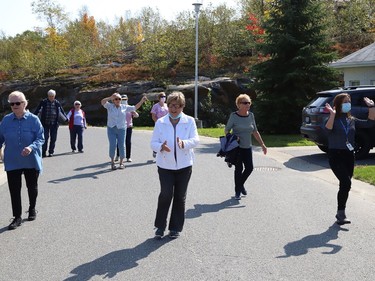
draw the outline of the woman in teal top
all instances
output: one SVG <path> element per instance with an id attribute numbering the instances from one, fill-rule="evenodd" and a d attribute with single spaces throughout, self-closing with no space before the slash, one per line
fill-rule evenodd
<path id="1" fill-rule="evenodd" d="M 247 94 L 241 94 L 236 99 L 236 103 L 238 110 L 230 115 L 229 119 L 225 128 L 225 134 L 231 133 L 235 135 L 239 138 L 239 146 L 238 159 L 236 164 L 234 173 L 235 187 L 235 200 L 241 200 L 241 194 L 248 195 L 244 185 L 247 179 L 253 171 L 252 146 L 251 136 L 252 134 L 261 146 L 264 154 L 267 154 L 267 148 L 264 143 L 259 132 L 258 132 L 254 116 L 252 112 L 250 112 L 251 100 Z"/>
<path id="2" fill-rule="evenodd" d="M 35 206 L 38 193 L 38 179 L 39 175 L 42 170 L 42 146 L 44 142 L 44 132 L 43 127 L 37 116 L 26 110 L 28 103 L 23 92 L 15 91 L 10 94 L 8 99 L 12 112 L 3 118 L 0 125 L 0 149 L 5 142 L 4 159 L 4 165 L 7 177 L 11 200 L 14 219 L 8 228 L 10 230 L 15 229 L 22 224 L 21 213 L 22 213 L 21 192 L 21 186 L 22 182 L 21 177 L 24 174 L 28 191 L 29 201 L 29 211 L 28 220 L 35 220 L 36 216 Z"/>

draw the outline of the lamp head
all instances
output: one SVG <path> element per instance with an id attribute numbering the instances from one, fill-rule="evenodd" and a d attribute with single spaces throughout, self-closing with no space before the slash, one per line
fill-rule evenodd
<path id="1" fill-rule="evenodd" d="M 198 13 L 200 9 L 200 7 L 203 3 L 203 0 L 197 0 L 192 4 L 195 8 L 195 12 Z"/>

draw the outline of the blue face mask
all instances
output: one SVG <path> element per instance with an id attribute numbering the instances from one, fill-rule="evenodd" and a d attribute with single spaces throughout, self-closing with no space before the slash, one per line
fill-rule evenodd
<path id="1" fill-rule="evenodd" d="M 182 115 L 182 113 L 179 114 L 175 117 L 173 117 L 169 112 L 169 117 L 174 120 L 175 120 L 181 117 Z"/>
<path id="2" fill-rule="evenodd" d="M 342 112 L 344 113 L 348 113 L 351 109 L 351 103 L 347 102 L 345 103 L 343 103 L 342 106 Z"/>

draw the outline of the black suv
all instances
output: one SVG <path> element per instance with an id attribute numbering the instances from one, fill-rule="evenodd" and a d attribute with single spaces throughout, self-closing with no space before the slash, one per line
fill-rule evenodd
<path id="1" fill-rule="evenodd" d="M 368 115 L 368 108 L 363 100 L 365 96 L 375 101 L 375 86 L 351 86 L 342 88 L 319 92 L 317 93 L 317 97 L 305 107 L 302 109 L 302 124 L 300 128 L 301 134 L 306 138 L 316 143 L 317 145 L 322 151 L 327 152 L 328 146 L 327 136 L 324 127 L 330 113 L 325 109 L 325 104 L 328 103 L 333 107 L 333 100 L 335 96 L 341 93 L 348 93 L 351 97 L 351 114 L 360 119 L 367 119 Z M 375 145 L 375 127 L 370 128 L 357 128 L 355 138 L 355 151 L 356 159 L 363 159 L 367 157 L 370 151 Z"/>

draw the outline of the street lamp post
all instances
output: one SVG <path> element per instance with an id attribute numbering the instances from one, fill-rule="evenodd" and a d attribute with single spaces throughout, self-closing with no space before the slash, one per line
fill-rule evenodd
<path id="1" fill-rule="evenodd" d="M 197 123 L 198 119 L 198 31 L 199 11 L 202 4 L 203 0 L 197 0 L 197 1 L 193 3 L 195 10 L 195 86 L 194 105 L 194 117 Z"/>

